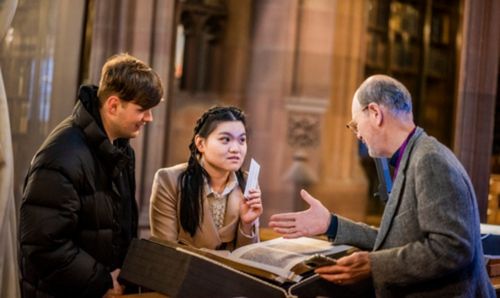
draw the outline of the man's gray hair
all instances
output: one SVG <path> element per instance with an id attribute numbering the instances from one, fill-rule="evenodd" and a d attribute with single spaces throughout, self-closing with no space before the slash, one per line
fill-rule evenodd
<path id="1" fill-rule="evenodd" d="M 362 107 L 364 107 L 373 102 L 384 106 L 390 109 L 395 115 L 412 113 L 412 101 L 410 93 L 402 83 L 391 77 L 384 75 L 373 75 L 364 81 L 358 89 L 357 94 L 358 101 Z"/>

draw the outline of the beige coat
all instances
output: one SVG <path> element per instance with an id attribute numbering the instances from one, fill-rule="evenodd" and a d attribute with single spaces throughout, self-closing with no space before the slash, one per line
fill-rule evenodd
<path id="1" fill-rule="evenodd" d="M 253 235 L 244 235 L 241 230 L 239 216 L 239 207 L 243 199 L 243 195 L 239 187 L 236 187 L 229 193 L 226 208 L 226 213 L 223 227 L 218 230 L 215 226 L 207 200 L 204 200 L 203 207 L 203 219 L 199 229 L 198 229 L 193 237 L 186 231 L 181 228 L 179 215 L 180 205 L 178 183 L 178 178 L 182 172 L 186 169 L 187 164 L 183 163 L 175 166 L 158 170 L 154 178 L 151 197 L 150 213 L 151 235 L 158 238 L 169 241 L 188 245 L 201 248 L 217 249 L 222 243 L 227 243 L 226 249 L 231 250 L 238 247 L 252 243 L 258 242 L 258 230 L 256 226 Z"/>

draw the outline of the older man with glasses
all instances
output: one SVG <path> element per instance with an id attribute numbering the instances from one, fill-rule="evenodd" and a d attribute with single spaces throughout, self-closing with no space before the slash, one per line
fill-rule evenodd
<path id="1" fill-rule="evenodd" d="M 289 238 L 325 234 L 336 244 L 351 244 L 362 250 L 339 259 L 337 264 L 316 269 L 316 273 L 327 280 L 339 284 L 353 284 L 371 279 L 378 297 L 496 297 L 486 272 L 480 235 L 478 208 L 474 190 L 471 181 L 463 167 L 451 151 L 414 124 L 411 97 L 405 86 L 393 78 L 383 75 L 374 75 L 363 82 L 354 95 L 352 103 L 352 121 L 347 125 L 367 147 L 370 156 L 389 158 L 394 161 L 394 183 L 379 228 L 356 222 L 330 212 L 319 201 L 302 189 L 301 196 L 310 205 L 309 209 L 300 212 L 276 214 L 271 217 L 270 225 L 277 232 Z"/>

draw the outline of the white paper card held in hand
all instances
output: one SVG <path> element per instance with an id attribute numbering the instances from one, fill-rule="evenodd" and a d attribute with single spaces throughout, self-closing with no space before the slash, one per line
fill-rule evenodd
<path id="1" fill-rule="evenodd" d="M 252 189 L 256 188 L 258 184 L 258 178 L 260 170 L 260 165 L 253 159 L 251 159 L 248 177 L 247 179 L 246 186 L 244 192 L 244 197 L 246 198 L 249 194 L 249 190 Z"/>

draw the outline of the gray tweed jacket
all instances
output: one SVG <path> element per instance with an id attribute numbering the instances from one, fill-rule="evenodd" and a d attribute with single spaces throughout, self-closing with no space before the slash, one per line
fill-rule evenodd
<path id="1" fill-rule="evenodd" d="M 374 228 L 362 223 L 357 223 L 339 216 L 336 244 L 346 243 L 371 251 L 370 256 L 373 282 L 377 297 L 497 297 L 486 273 L 480 236 L 478 209 L 474 190 L 466 171 L 452 152 L 434 138 L 427 135 L 421 128 L 417 128 L 410 140 L 402 157 L 398 173 L 393 185 L 393 189 L 383 214 L 380 228 Z"/>

